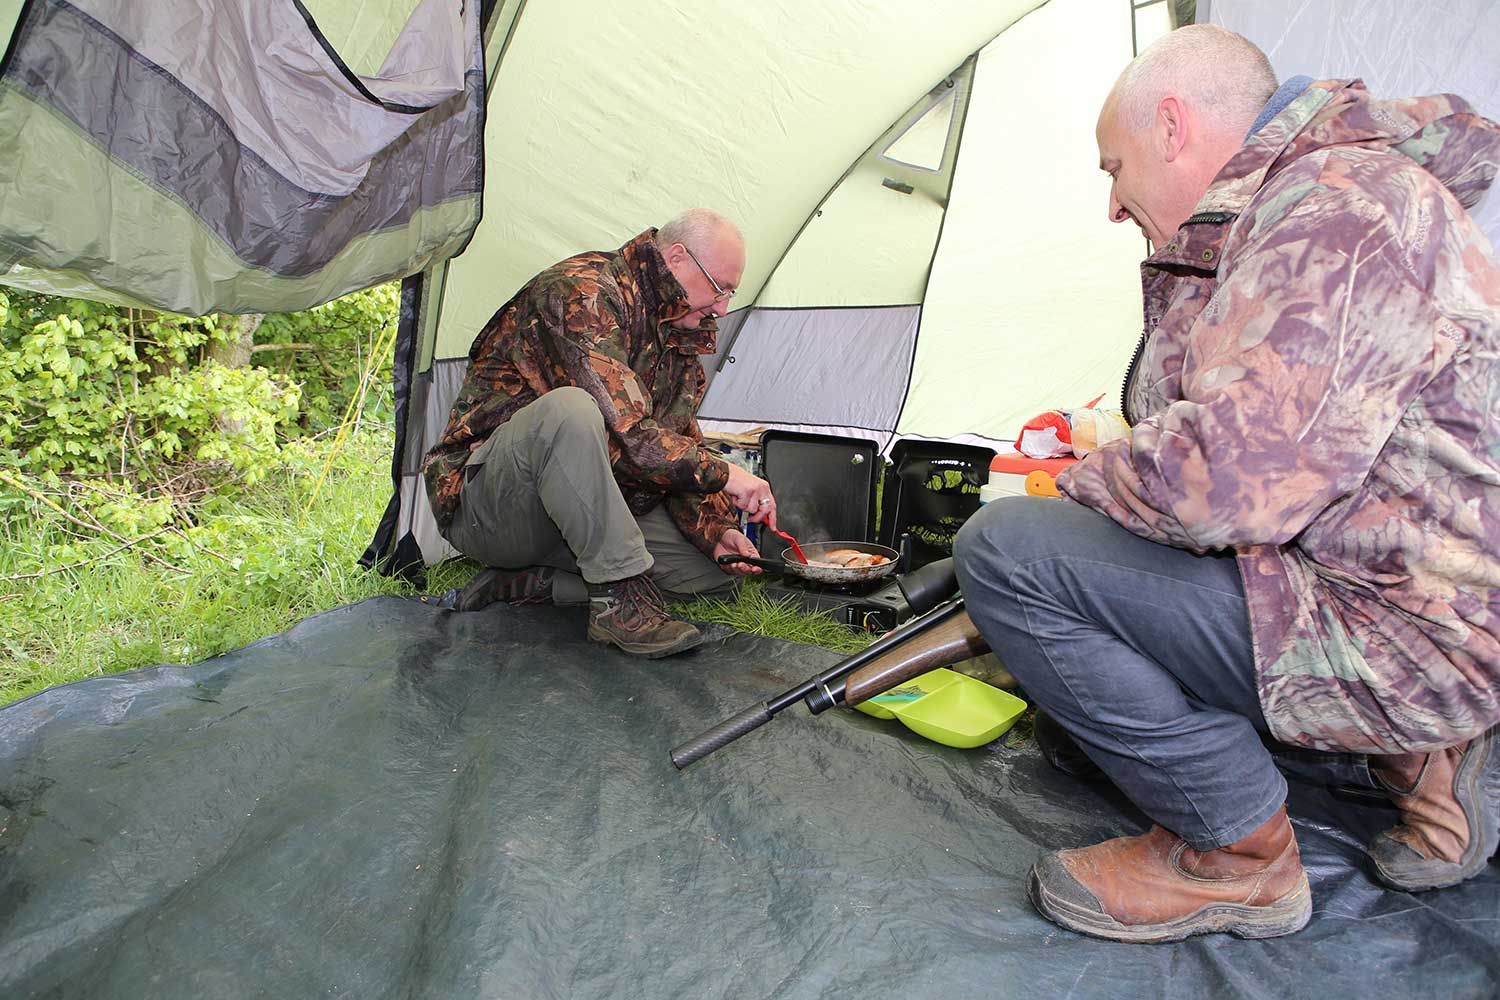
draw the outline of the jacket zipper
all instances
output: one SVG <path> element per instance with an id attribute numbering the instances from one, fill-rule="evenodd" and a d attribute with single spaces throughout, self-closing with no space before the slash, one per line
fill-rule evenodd
<path id="1" fill-rule="evenodd" d="M 1131 359 L 1127 367 L 1122 386 L 1121 402 L 1122 414 L 1127 424 L 1133 426 L 1135 422 L 1130 407 L 1130 390 L 1146 341 L 1147 335 L 1144 330 L 1139 338 Z"/>

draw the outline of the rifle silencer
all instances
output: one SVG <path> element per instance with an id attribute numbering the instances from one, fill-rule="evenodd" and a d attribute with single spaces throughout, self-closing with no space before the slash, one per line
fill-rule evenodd
<path id="1" fill-rule="evenodd" d="M 773 718 L 765 702 L 760 702 L 670 750 L 671 762 L 680 770 L 764 724 Z"/>

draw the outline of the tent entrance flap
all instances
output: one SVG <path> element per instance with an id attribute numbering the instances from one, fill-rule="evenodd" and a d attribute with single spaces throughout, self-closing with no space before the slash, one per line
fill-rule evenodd
<path id="1" fill-rule="evenodd" d="M 11 265 L 0 281 L 28 288 L 191 313 L 288 311 L 307 307 L 451 257 L 463 247 L 479 218 L 484 74 L 476 5 L 421 0 L 374 76 L 354 73 L 299 5 L 177 0 L 140 4 L 117 0 L 31 0 L 15 30 L 0 80 L 0 245 Z"/>

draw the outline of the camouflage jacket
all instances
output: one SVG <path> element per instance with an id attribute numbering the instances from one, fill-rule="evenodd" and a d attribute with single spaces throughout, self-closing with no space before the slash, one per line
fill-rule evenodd
<path id="1" fill-rule="evenodd" d="M 1453 96 L 1374 102 L 1358 80 L 1316 82 L 1246 142 L 1220 173 L 1175 238 L 1142 264 L 1147 332 L 1126 393 L 1132 436 L 1105 446 L 1059 477 L 1061 490 L 1145 538 L 1195 551 L 1233 550 L 1248 603 L 1261 702 L 1272 733 L 1284 742 L 1322 749 L 1392 752 L 1440 747 L 1471 738 L 1500 720 L 1500 268 L 1488 240 L 1465 211 L 1489 187 L 1500 152 L 1500 129 Z"/>
<path id="2" fill-rule="evenodd" d="M 695 330 L 680 330 L 668 324 L 688 311 L 687 294 L 666 266 L 648 230 L 616 251 L 580 253 L 541 272 L 494 314 L 471 346 L 469 368 L 441 439 L 424 458 L 423 471 L 438 527 L 445 533 L 459 504 L 463 469 L 472 452 L 521 408 L 556 386 L 578 386 L 593 396 L 606 420 L 611 465 L 632 512 L 641 516 L 663 501 L 678 528 L 701 550 L 709 555 L 725 530 L 739 524 L 732 505 L 721 491 L 728 478 L 728 464 L 705 447 L 695 416 L 707 384 L 699 356 L 714 352 L 717 328 L 710 316 Z"/>

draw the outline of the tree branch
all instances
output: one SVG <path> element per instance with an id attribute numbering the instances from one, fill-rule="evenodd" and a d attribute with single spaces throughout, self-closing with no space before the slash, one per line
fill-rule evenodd
<path id="1" fill-rule="evenodd" d="M 168 527 L 128 542 L 99 556 L 86 559 L 70 564 L 29 574 L 0 576 L 0 582 L 9 582 L 36 579 L 100 562 L 118 553 L 169 532 L 174 529 Z M 175 567 L 169 567 L 181 572 L 188 572 Z"/>
<path id="2" fill-rule="evenodd" d="M 72 515 L 50 498 L 24 484 L 7 473 L 0 471 L 0 480 L 26 493 L 54 510 L 70 522 L 89 531 L 102 533 L 125 545 L 113 550 L 105 556 L 136 545 L 145 540 L 175 529 L 171 526 L 131 542 L 96 521 L 92 523 L 86 522 Z M 173 571 L 190 575 L 190 571 L 175 565 L 143 548 L 142 554 L 148 558 Z M 1 578 L 6 580 L 21 579 L 33 579 L 56 570 L 43 573 Z M 85 560 L 81 566 L 93 560 Z"/>

